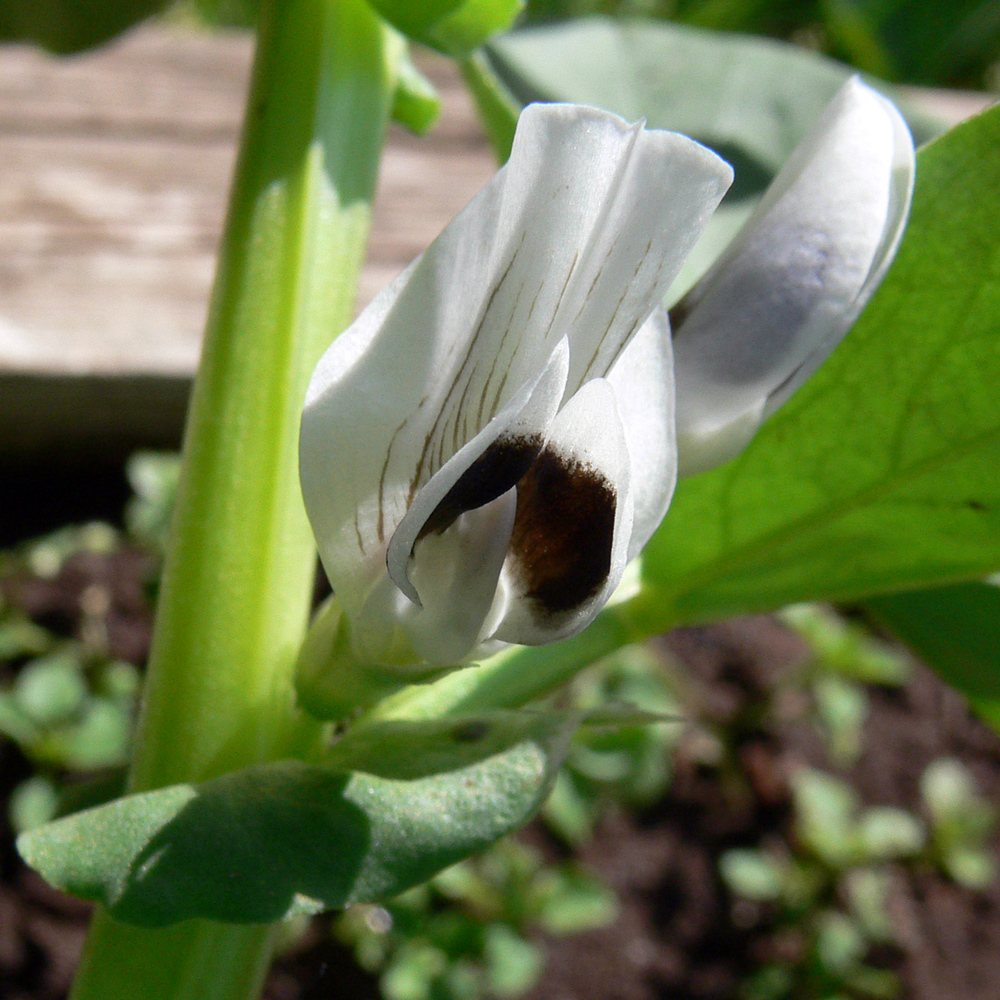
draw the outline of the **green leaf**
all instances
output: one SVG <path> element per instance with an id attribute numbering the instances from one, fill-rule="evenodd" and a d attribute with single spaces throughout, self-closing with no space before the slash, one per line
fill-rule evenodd
<path id="1" fill-rule="evenodd" d="M 379 14 L 410 39 L 432 47 L 454 57 L 463 57 L 492 35 L 507 28 L 522 8 L 524 0 L 370 0 L 371 5 Z"/>
<path id="2" fill-rule="evenodd" d="M 55 816 L 59 805 L 59 795 L 50 778 L 36 775 L 20 783 L 11 794 L 8 810 L 11 825 L 19 833 L 45 824 Z"/>
<path id="3" fill-rule="evenodd" d="M 10 620 L 0 621 L 0 661 L 45 653 L 54 645 L 55 638 L 44 629 L 26 618 L 11 616 Z"/>
<path id="4" fill-rule="evenodd" d="M 804 846 L 832 868 L 846 868 L 856 859 L 858 846 L 856 822 L 857 800 L 851 786 L 833 776 L 806 767 L 794 776 L 792 783 L 797 837 Z"/>
<path id="5" fill-rule="evenodd" d="M 457 716 L 439 720 L 387 720 L 368 723 L 351 730 L 328 752 L 323 761 L 325 767 L 343 771 L 358 771 L 393 780 L 411 780 L 460 769 L 502 752 L 525 740 L 536 739 L 551 740 L 557 732 L 575 730 L 583 718 L 582 714 L 498 711 L 479 715 Z"/>
<path id="6" fill-rule="evenodd" d="M 644 567 L 646 592 L 633 602 L 645 628 L 764 610 L 815 598 L 854 600 L 885 592 L 983 577 L 1000 566 L 1000 482 L 995 469 L 1000 445 L 1000 411 L 995 402 L 1000 377 L 1000 112 L 997 108 L 958 127 L 920 152 L 912 216 L 898 256 L 883 286 L 848 337 L 811 381 L 766 425 L 745 453 L 719 470 L 681 482 L 669 514 L 645 552 Z"/>
<path id="7" fill-rule="evenodd" d="M 582 870 L 572 868 L 554 875 L 548 892 L 544 893 L 537 918 L 539 925 L 546 933 L 556 936 L 572 935 L 610 925 L 619 917 L 620 909 L 617 897 L 611 888 Z"/>
<path id="8" fill-rule="evenodd" d="M 487 979 L 491 994 L 499 998 L 516 998 L 528 991 L 537 982 L 545 963 L 544 952 L 540 946 L 526 940 L 505 924 L 493 924 L 485 931 L 484 954 Z"/>
<path id="9" fill-rule="evenodd" d="M 522 106 L 532 101 L 570 101 L 605 108 L 631 121 L 645 119 L 649 127 L 680 131 L 711 147 L 734 165 L 737 179 L 672 288 L 670 298 L 678 298 L 708 266 L 742 226 L 762 192 L 853 69 L 798 46 L 767 39 L 709 31 L 673 24 L 592 17 L 550 27 L 524 29 L 492 40 L 485 49 L 492 69 L 503 85 Z M 942 125 L 921 114 L 907 110 L 908 120 L 919 142 L 941 133 Z M 482 115 L 486 106 L 474 90 Z"/>
<path id="10" fill-rule="evenodd" d="M 68 653 L 57 653 L 44 658 L 35 660 L 23 667 L 18 676 L 13 692 L 16 705 L 21 712 L 39 726 L 51 726 L 67 720 L 78 711 L 87 695 L 87 689 L 78 659 Z"/>
<path id="11" fill-rule="evenodd" d="M 761 849 L 735 848 L 725 852 L 719 860 L 720 873 L 730 892 L 750 900 L 767 901 L 779 899 L 784 889 L 785 877 L 781 864 Z"/>
<path id="12" fill-rule="evenodd" d="M 16 742 L 23 747 L 29 746 L 37 740 L 39 735 L 39 729 L 31 719 L 24 714 L 10 693 L 0 691 L 0 734 Z"/>
<path id="13" fill-rule="evenodd" d="M 866 810 L 860 815 L 858 828 L 862 849 L 869 860 L 894 860 L 919 854 L 926 842 L 926 831 L 919 819 L 904 810 L 888 806 L 876 806 Z"/>
<path id="14" fill-rule="evenodd" d="M 827 971 L 834 975 L 843 976 L 855 971 L 861 962 L 867 949 L 866 943 L 857 924 L 845 915 L 834 911 L 826 911 L 819 918 L 816 946 L 819 959 Z"/>
<path id="15" fill-rule="evenodd" d="M 194 4 L 198 12 L 207 24 L 218 27 L 250 27 L 257 23 L 260 5 L 260 0 L 194 0 Z"/>
<path id="16" fill-rule="evenodd" d="M 576 724 L 576 716 L 549 714 L 524 723 L 508 747 L 496 753 L 486 744 L 479 758 L 451 770 L 410 780 L 339 771 L 288 761 L 250 767 L 196 786 L 184 784 L 135 795 L 65 818 L 25 834 L 17 843 L 23 858 L 50 883 L 73 894 L 105 903 L 116 918 L 148 927 L 198 917 L 240 923 L 271 922 L 299 909 L 339 908 L 354 902 L 392 897 L 524 824 L 547 793 Z M 389 773 L 402 759 L 390 753 Z"/>
<path id="17" fill-rule="evenodd" d="M 865 606 L 877 621 L 904 642 L 948 683 L 969 698 L 976 710 L 994 727 L 1000 727 L 1000 589 L 987 583 L 971 583 L 886 595 L 870 599 Z"/>
<path id="18" fill-rule="evenodd" d="M 31 41 L 57 53 L 67 54 L 91 47 L 107 41 L 166 6 L 169 0 L 3 0 L 0 4 L 0 39 L 7 41 Z"/>

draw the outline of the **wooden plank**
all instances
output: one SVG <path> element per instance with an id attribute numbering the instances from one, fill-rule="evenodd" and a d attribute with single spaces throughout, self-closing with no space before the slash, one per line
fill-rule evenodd
<path id="1" fill-rule="evenodd" d="M 0 52 L 0 369 L 58 374 L 127 372 L 189 374 L 194 371 L 251 59 L 248 36 L 206 37 L 145 27 L 106 50 L 61 62 L 22 46 Z M 382 173 L 372 243 L 372 263 L 364 275 L 362 299 L 366 300 L 421 250 L 491 174 L 493 166 L 469 102 L 448 62 L 432 59 L 430 69 L 442 84 L 445 107 L 443 127 L 421 141 L 393 128 Z"/>
<path id="2" fill-rule="evenodd" d="M 246 34 L 199 35 L 146 26 L 100 51 L 57 61 L 27 46 L 0 47 L 0 454 L 177 442 L 189 380 L 195 369 L 252 56 L 252 41 Z M 444 105 L 441 122 L 429 137 L 415 138 L 393 125 L 380 177 L 369 260 L 362 277 L 361 306 L 421 251 L 493 173 L 493 161 L 457 72 L 449 61 L 426 54 L 422 66 L 439 86 Z"/>

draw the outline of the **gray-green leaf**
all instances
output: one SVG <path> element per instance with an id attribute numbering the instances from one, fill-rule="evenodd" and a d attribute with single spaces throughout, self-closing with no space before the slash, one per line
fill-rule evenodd
<path id="1" fill-rule="evenodd" d="M 274 921 L 297 909 L 332 908 L 394 896 L 527 822 L 547 793 L 576 723 L 576 717 L 547 715 L 522 728 L 506 748 L 444 772 L 410 780 L 340 771 L 289 761 L 251 767 L 197 786 L 180 785 L 135 795 L 61 819 L 23 835 L 17 843 L 24 859 L 52 884 L 70 893 L 104 903 L 118 919 L 150 927 L 198 917 L 241 923 Z M 390 752 L 384 771 L 398 770 L 401 757 Z"/>

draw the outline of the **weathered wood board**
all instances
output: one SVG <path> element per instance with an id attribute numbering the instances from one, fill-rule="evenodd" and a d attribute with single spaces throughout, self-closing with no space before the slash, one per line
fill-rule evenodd
<path id="1" fill-rule="evenodd" d="M 106 444 L 108 440 L 168 443 L 178 438 L 189 379 L 195 369 L 252 56 L 252 40 L 245 34 L 203 36 L 145 26 L 103 50 L 61 61 L 24 46 L 0 47 L 0 453 Z M 441 122 L 429 136 L 416 139 L 393 125 L 381 173 L 368 267 L 363 274 L 360 303 L 364 304 L 429 242 L 496 169 L 469 100 L 451 63 L 428 55 L 422 65 L 439 86 L 445 104 Z"/>

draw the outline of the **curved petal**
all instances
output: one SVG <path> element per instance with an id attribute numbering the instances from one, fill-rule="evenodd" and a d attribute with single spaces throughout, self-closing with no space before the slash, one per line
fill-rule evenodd
<path id="1" fill-rule="evenodd" d="M 674 382 L 669 319 L 665 310 L 659 307 L 642 326 L 607 375 L 607 380 L 614 389 L 630 458 L 634 519 L 627 557 L 630 561 L 639 553 L 663 519 L 671 501 L 677 478 L 677 453 L 674 406 Z"/>
<path id="2" fill-rule="evenodd" d="M 732 181 L 733 169 L 713 152 L 679 133 L 643 129 L 637 124 L 634 142 L 605 207 L 600 225 L 595 225 L 591 241 L 579 260 L 553 321 L 552 331 L 568 335 L 571 343 L 571 369 L 566 391 L 567 400 L 589 379 L 605 376 L 642 323 L 663 298 Z"/>
<path id="3" fill-rule="evenodd" d="M 782 402 L 815 369 L 843 337 L 889 264 L 905 222 L 912 185 L 913 147 L 904 123 L 891 104 L 855 78 L 847 82 L 764 196 L 762 202 L 736 240 L 674 313 L 678 435 L 682 475 L 725 462 L 746 444 L 769 409 L 769 398 Z"/>
<path id="4" fill-rule="evenodd" d="M 840 323 L 832 326 L 828 334 L 802 363 L 796 371 L 770 394 L 764 413 L 765 418 L 779 408 L 819 367 L 832 352 L 853 325 L 882 281 L 895 256 L 906 225 L 914 187 L 916 164 L 915 152 L 908 126 L 899 111 L 891 101 L 872 91 L 873 95 L 882 105 L 891 122 L 894 134 L 894 151 L 890 189 L 890 201 L 883 238 L 861 290 L 853 302 L 843 313 Z"/>
<path id="5" fill-rule="evenodd" d="M 410 582 L 410 566 L 417 542 L 428 536 L 447 534 L 450 527 L 464 513 L 484 506 L 514 487 L 527 471 L 543 447 L 563 394 L 569 363 L 569 344 L 564 339 L 557 346 L 547 364 L 478 435 L 458 450 L 417 494 L 389 542 L 385 561 L 389 575 L 402 592 L 416 605 L 421 606 L 420 588 Z M 500 568 L 498 563 L 494 586 Z"/>
<path id="6" fill-rule="evenodd" d="M 615 329 L 602 348 L 597 337 L 598 367 L 610 364 L 630 332 L 649 313 L 661 282 L 668 280 L 674 258 L 657 278 L 655 255 L 695 237 L 676 230 L 707 218 L 728 180 L 728 167 L 693 141 L 663 133 L 647 133 L 606 112 L 568 105 L 531 105 L 521 115 L 510 160 L 413 265 L 376 299 L 320 360 L 307 393 L 301 433 L 300 463 L 303 494 L 324 567 L 348 615 L 358 614 L 383 570 L 387 545 L 422 488 L 538 374 L 560 340 L 570 333 L 572 363 L 577 340 L 592 354 L 598 323 Z M 643 278 L 612 313 L 594 303 L 610 298 L 605 283 L 611 275 Z M 656 229 L 655 237 L 615 236 L 626 223 Z M 660 178 L 666 190 L 650 195 L 638 185 Z M 655 158 L 677 158 L 677 164 L 655 169 Z"/>
<path id="7" fill-rule="evenodd" d="M 444 665 L 461 663 L 476 648 L 482 638 L 484 626 L 494 602 L 499 578 L 510 541 L 516 512 L 516 490 L 512 487 L 493 501 L 461 515 L 445 534 L 427 536 L 419 542 L 412 575 L 415 586 L 422 598 L 422 607 L 409 606 L 401 617 L 401 623 L 416 653 L 428 662 Z"/>
<path id="8" fill-rule="evenodd" d="M 533 645 L 551 642 L 575 634 L 589 624 L 620 581 L 626 563 L 633 522 L 630 458 L 614 390 L 605 379 L 596 379 L 585 384 L 557 415 L 544 450 L 517 487 L 517 508 L 509 553 L 501 579 L 504 615 L 493 637 L 504 641 Z"/>

